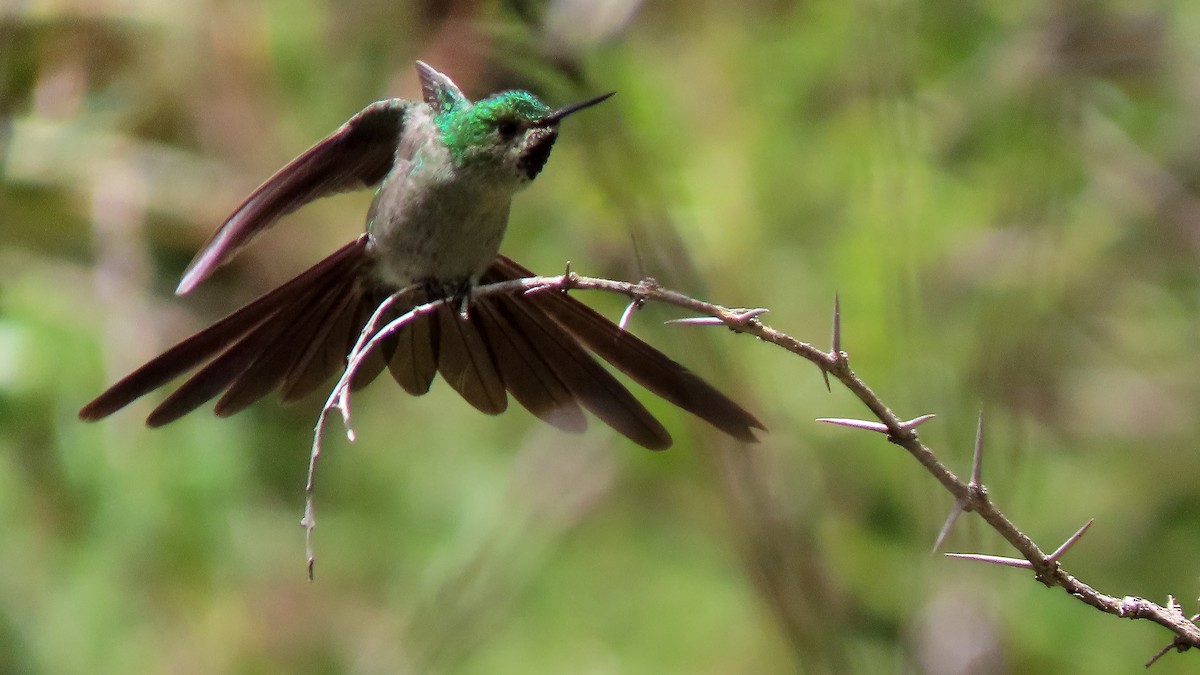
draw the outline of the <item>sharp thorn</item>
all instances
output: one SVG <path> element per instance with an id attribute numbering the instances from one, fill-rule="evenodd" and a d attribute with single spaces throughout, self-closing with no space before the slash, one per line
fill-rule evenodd
<path id="1" fill-rule="evenodd" d="M 740 325 L 745 324 L 754 319 L 771 311 L 767 308 L 752 308 L 737 312 L 734 318 L 736 323 Z"/>
<path id="2" fill-rule="evenodd" d="M 642 304 L 640 300 L 634 298 L 628 305 L 623 312 L 617 325 L 623 331 L 627 330 L 627 325 L 634 310 L 640 308 L 641 304 Z"/>
<path id="3" fill-rule="evenodd" d="M 663 324 L 702 326 L 717 326 L 724 325 L 723 320 L 713 317 L 689 317 L 683 318 L 667 320 Z"/>
<path id="4" fill-rule="evenodd" d="M 526 296 L 530 296 L 545 292 L 551 289 L 555 288 L 555 286 L 551 284 L 541 284 L 527 289 L 522 294 Z"/>
<path id="5" fill-rule="evenodd" d="M 1144 664 L 1144 668 L 1148 669 L 1154 665 L 1161 657 L 1168 653 L 1171 649 L 1176 648 L 1176 643 L 1174 642 L 1168 644 L 1157 652 L 1151 659 Z"/>
<path id="6" fill-rule="evenodd" d="M 824 423 L 877 432 L 885 435 L 889 433 L 887 426 L 879 422 L 865 420 L 846 418 L 818 418 L 816 421 Z"/>
<path id="7" fill-rule="evenodd" d="M 1070 537 L 1056 550 L 1047 557 L 1050 561 L 1056 561 L 1078 542 L 1079 540 L 1094 523 L 1094 518 L 1089 520 Z"/>
<path id="8" fill-rule="evenodd" d="M 977 431 L 975 441 L 971 475 L 970 486 L 979 487 L 982 483 L 981 475 L 982 471 L 982 457 L 984 433 L 984 418 L 982 406 L 979 411 L 977 423 Z"/>
<path id="9" fill-rule="evenodd" d="M 935 543 L 931 552 L 935 553 L 939 550 L 951 531 L 958 518 L 964 511 L 964 503 L 960 500 L 956 500 L 948 516 L 935 541 Z"/>
<path id="10" fill-rule="evenodd" d="M 899 425 L 903 429 L 912 429 L 937 416 L 934 414 L 926 414 L 903 422 Z"/>
<path id="11" fill-rule="evenodd" d="M 1028 560 L 1008 557 L 979 554 L 945 553 L 946 557 L 966 560 L 980 562 L 988 564 L 1021 568 L 1032 568 L 1032 564 Z"/>
<path id="12" fill-rule="evenodd" d="M 835 359 L 840 359 L 841 349 L 840 303 L 840 295 L 835 291 L 835 298 L 832 325 L 831 340 L 831 352 Z"/>

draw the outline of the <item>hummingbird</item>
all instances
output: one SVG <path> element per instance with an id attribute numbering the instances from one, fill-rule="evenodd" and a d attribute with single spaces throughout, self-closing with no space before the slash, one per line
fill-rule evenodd
<path id="1" fill-rule="evenodd" d="M 196 370 L 149 414 L 146 423 L 153 428 L 172 422 L 220 395 L 213 411 L 219 416 L 231 415 L 277 389 L 283 402 L 301 399 L 346 367 L 348 355 L 376 307 L 402 288 L 411 291 L 391 307 L 387 320 L 434 299 L 453 299 L 406 325 L 374 351 L 353 376 L 353 389 L 367 385 L 384 370 L 410 395 L 426 394 L 438 372 L 474 408 L 493 415 L 506 410 L 509 394 L 538 418 L 571 433 L 586 428 L 585 409 L 632 441 L 651 449 L 664 449 L 673 442 L 667 430 L 595 357 L 600 358 L 652 392 L 742 441 L 755 441 L 752 430 L 765 428 L 755 417 L 691 371 L 564 292 L 470 297 L 474 286 L 533 276 L 532 272 L 499 253 L 513 196 L 532 182 L 545 166 L 563 118 L 608 99 L 612 92 L 554 110 L 528 91 L 508 90 L 472 103 L 449 77 L 418 60 L 423 101 L 394 98 L 374 102 L 266 180 L 222 224 L 186 269 L 175 293 L 184 295 L 200 284 L 259 233 L 308 202 L 336 192 L 375 187 L 363 234 L 289 281 L 160 354 L 110 387 L 78 412 L 81 420 L 100 420 L 188 372 Z"/>

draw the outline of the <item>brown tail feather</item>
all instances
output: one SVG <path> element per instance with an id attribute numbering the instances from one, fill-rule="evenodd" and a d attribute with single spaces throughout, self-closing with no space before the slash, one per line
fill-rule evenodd
<path id="1" fill-rule="evenodd" d="M 438 351 L 438 370 L 449 384 L 473 406 L 486 414 L 498 414 L 506 409 L 507 405 L 504 382 L 497 370 L 487 337 L 480 332 L 480 322 L 473 319 L 463 319 L 450 304 L 442 304 L 436 313 L 440 336 Z"/>
<path id="2" fill-rule="evenodd" d="M 326 319 L 310 311 L 325 293 L 342 293 L 342 314 L 354 315 L 363 295 L 355 286 L 365 259 L 362 246 L 358 256 L 346 256 L 344 264 L 326 268 L 323 274 L 311 276 L 303 275 L 281 286 L 289 291 L 278 299 L 278 309 L 262 323 L 236 341 L 171 393 L 147 418 L 147 424 L 154 427 L 169 423 L 197 408 L 224 390 L 229 389 L 214 409 L 217 415 L 228 416 L 251 404 L 277 387 L 284 379 L 301 345 L 289 339 L 295 334 L 308 332 L 307 323 Z M 344 347 L 345 332 L 331 333 L 331 340 Z"/>
<path id="3" fill-rule="evenodd" d="M 723 431 L 741 440 L 751 442 L 756 440 L 751 429 L 766 429 L 755 417 L 686 368 L 569 295 L 561 293 L 539 293 L 527 298 L 529 304 L 561 325 L 596 354 L 652 392 L 672 403 L 704 419 Z M 504 256 L 498 256 L 489 271 L 488 280 L 500 280 L 534 276 L 530 271 Z"/>
<path id="4" fill-rule="evenodd" d="M 499 311 L 533 347 L 550 369 L 564 384 L 582 405 L 611 427 L 641 445 L 650 449 L 664 449 L 670 446 L 672 439 L 666 430 L 626 388 L 588 354 L 576 340 L 556 323 L 548 319 L 523 298 L 497 298 L 495 304 Z"/>
<path id="5" fill-rule="evenodd" d="M 184 382 L 155 408 L 147 418 L 147 424 L 153 428 L 172 422 L 207 402 L 234 383 L 242 374 L 252 372 L 260 361 L 270 361 L 270 347 L 285 333 L 287 326 L 283 320 L 295 314 L 292 303 L 274 315 L 241 338 Z M 218 405 L 217 415 L 224 416 L 237 410 L 224 410 Z M 267 372 L 258 376 L 270 378 L 273 373 Z M 271 390 L 269 382 L 266 391 Z"/>
<path id="6" fill-rule="evenodd" d="M 319 321 L 304 322 L 309 328 L 303 337 L 297 335 L 296 342 L 300 346 L 282 384 L 281 397 L 284 402 L 297 400 L 311 393 L 342 367 L 347 353 L 336 348 L 338 341 L 329 337 L 336 321 L 334 319 L 350 309 L 349 302 L 357 302 L 355 298 L 330 294 L 326 302 L 312 308 L 312 315 L 326 318 Z M 351 292 L 355 285 L 351 284 L 347 292 Z"/>
<path id="7" fill-rule="evenodd" d="M 519 331 L 496 306 L 494 298 L 480 298 L 471 305 L 472 318 L 478 320 L 496 357 L 496 362 L 507 389 L 519 403 L 539 418 L 565 431 L 577 433 L 586 430 L 587 422 L 574 396 L 524 332 Z"/>
<path id="8" fill-rule="evenodd" d="M 323 338 L 312 346 L 314 352 L 311 363 L 308 367 L 312 371 L 307 373 L 303 381 L 295 383 L 297 391 L 301 390 L 301 383 L 306 393 L 321 386 L 333 374 L 343 370 L 350 349 L 347 345 L 349 335 L 352 331 L 361 330 L 361 326 L 355 326 L 355 320 L 361 295 L 338 303 L 330 314 L 315 318 L 327 325 Z"/>
<path id="9" fill-rule="evenodd" d="M 206 329 L 184 340 L 120 380 L 79 411 L 80 418 L 86 420 L 98 420 L 113 413 L 185 372 L 203 363 L 263 324 L 267 322 L 300 291 L 331 274 L 339 276 L 358 269 L 366 241 L 365 236 L 344 247 L 289 282 L 238 310 Z"/>
<path id="10" fill-rule="evenodd" d="M 238 374 L 218 401 L 214 410 L 217 415 L 224 417 L 238 412 L 269 393 L 283 383 L 298 357 L 303 355 L 324 322 L 314 317 L 328 316 L 337 303 L 358 302 L 355 277 L 347 276 L 324 287 L 317 287 L 308 295 L 297 297 L 288 308 L 274 315 L 269 323 L 276 327 L 274 336 L 267 347 L 248 346 L 253 362 Z M 245 337 L 238 347 L 231 347 L 226 354 L 240 347 Z M 258 331 L 267 328 L 265 323 Z"/>
<path id="11" fill-rule="evenodd" d="M 396 346 L 388 366 L 395 381 L 410 394 L 418 396 L 427 393 L 437 372 L 439 336 L 438 325 L 432 316 L 426 315 L 414 319 L 405 330 L 396 335 Z M 418 291 L 413 294 L 413 301 L 403 311 L 426 302 L 427 298 L 423 292 Z"/>

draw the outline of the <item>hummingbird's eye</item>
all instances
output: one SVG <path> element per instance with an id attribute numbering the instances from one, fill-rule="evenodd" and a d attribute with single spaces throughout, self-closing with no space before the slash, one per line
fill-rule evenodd
<path id="1" fill-rule="evenodd" d="M 520 129 L 520 125 L 514 120 L 509 119 L 499 120 L 496 127 L 499 134 L 504 140 L 510 140 L 514 138 Z"/>

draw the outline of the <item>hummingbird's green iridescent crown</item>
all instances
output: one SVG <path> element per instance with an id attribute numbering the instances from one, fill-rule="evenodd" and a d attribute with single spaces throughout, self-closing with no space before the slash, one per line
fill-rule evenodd
<path id="1" fill-rule="evenodd" d="M 435 123 L 441 131 L 444 143 L 457 156 L 469 148 L 476 148 L 500 141 L 510 141 L 523 130 L 533 125 L 551 113 L 551 109 L 532 94 L 524 91 L 506 91 L 471 104 L 464 111 L 457 108 L 435 116 Z"/>
<path id="2" fill-rule="evenodd" d="M 498 93 L 473 103 L 467 99 L 449 77 L 421 62 L 417 62 L 417 67 L 422 85 L 423 99 L 433 112 L 433 121 L 454 161 L 460 164 L 468 155 L 485 148 L 514 143 L 524 131 L 538 130 L 532 144 L 524 149 L 531 156 L 526 159 L 531 179 L 540 168 L 554 139 L 556 125 L 567 115 L 605 100 L 611 93 L 557 109 L 552 109 L 530 92 L 521 90 L 510 90 Z"/>

